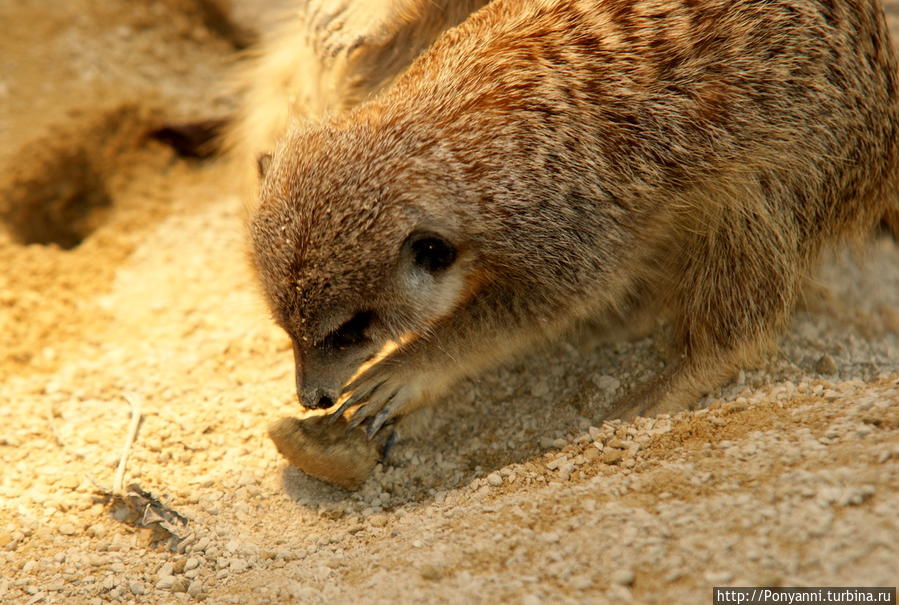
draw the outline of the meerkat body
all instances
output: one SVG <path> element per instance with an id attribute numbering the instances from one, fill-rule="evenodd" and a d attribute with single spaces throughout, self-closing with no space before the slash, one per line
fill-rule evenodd
<path id="1" fill-rule="evenodd" d="M 680 411 L 772 344 L 821 248 L 869 231 L 895 201 L 899 170 L 899 76 L 880 5 L 872 0 L 496 0 L 446 32 L 378 95 L 332 118 L 295 124 L 277 143 L 251 224 L 254 262 L 275 317 L 294 340 L 298 392 L 305 407 L 331 407 L 376 433 L 383 424 L 439 396 L 457 380 L 585 320 L 628 321 L 638 312 L 657 313 L 673 322 L 679 354 L 657 379 L 622 401 L 620 415 Z"/>

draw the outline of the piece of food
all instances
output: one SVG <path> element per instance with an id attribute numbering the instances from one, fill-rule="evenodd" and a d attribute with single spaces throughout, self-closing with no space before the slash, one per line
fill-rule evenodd
<path id="1" fill-rule="evenodd" d="M 294 466 L 308 474 L 330 484 L 349 490 L 358 489 L 380 460 L 380 449 L 378 441 L 369 440 L 362 429 L 347 430 L 347 420 L 341 416 L 336 422 L 329 422 L 329 417 L 323 413 L 311 412 L 306 417 L 285 417 L 272 424 L 269 429 L 269 435 L 282 455 Z"/>

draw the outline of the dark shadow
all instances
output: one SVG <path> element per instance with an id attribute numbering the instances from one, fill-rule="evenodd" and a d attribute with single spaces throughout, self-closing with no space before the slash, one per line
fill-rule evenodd
<path id="1" fill-rule="evenodd" d="M 64 249 L 71 249 L 77 246 L 102 223 L 106 211 L 111 205 L 111 200 L 102 177 L 95 169 L 84 150 L 76 150 L 68 154 L 58 156 L 46 166 L 44 172 L 13 184 L 5 196 L 3 218 L 9 226 L 13 237 L 24 244 L 55 244 Z"/>
<path id="2" fill-rule="evenodd" d="M 214 155 L 220 151 L 219 146 L 220 138 L 224 129 L 228 123 L 228 119 L 208 119 L 192 122 L 170 124 L 151 132 L 150 137 L 172 147 L 179 156 L 189 158 L 205 159 Z"/>
<path id="3" fill-rule="evenodd" d="M 544 351 L 535 351 L 518 361 L 489 371 L 459 384 L 447 398 L 397 425 L 400 439 L 358 492 L 348 492 L 311 478 L 293 467 L 285 466 L 281 477 L 285 491 L 300 507 L 316 510 L 327 517 L 387 511 L 425 504 L 494 471 L 518 465 L 545 465 L 543 454 L 571 442 L 586 434 L 591 425 L 599 425 L 609 417 L 613 402 L 631 386 L 631 382 L 653 375 L 645 368 L 662 366 L 664 358 L 658 336 L 631 342 L 582 342 L 575 346 L 570 338 Z"/>

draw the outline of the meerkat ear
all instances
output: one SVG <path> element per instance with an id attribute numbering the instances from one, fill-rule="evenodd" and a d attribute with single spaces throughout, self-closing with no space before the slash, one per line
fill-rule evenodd
<path id="1" fill-rule="evenodd" d="M 433 274 L 439 273 L 450 267 L 455 261 L 457 257 L 457 249 L 452 243 L 442 236 L 432 232 L 415 232 L 407 238 L 404 247 L 409 253 L 413 266 Z"/>
<path id="2" fill-rule="evenodd" d="M 258 156 L 257 161 L 257 165 L 258 175 L 260 179 L 265 177 L 267 173 L 271 163 L 272 159 L 272 153 L 265 153 Z"/>

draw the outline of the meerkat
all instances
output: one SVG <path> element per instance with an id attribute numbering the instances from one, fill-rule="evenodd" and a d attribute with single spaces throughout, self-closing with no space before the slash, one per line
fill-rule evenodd
<path id="1" fill-rule="evenodd" d="M 660 375 L 621 400 L 614 413 L 626 417 L 682 411 L 725 382 L 737 369 L 770 350 L 822 248 L 867 234 L 887 212 L 895 212 L 899 169 L 899 73 L 879 2 L 865 0 L 495 0 L 445 32 L 376 94 L 337 114 L 291 124 L 273 147 L 250 223 L 252 260 L 274 317 L 293 342 L 298 397 L 305 408 L 320 408 L 373 436 L 387 424 L 440 397 L 458 381 L 563 332 L 584 319 L 626 323 L 645 312 L 671 321 L 677 353 Z"/>

